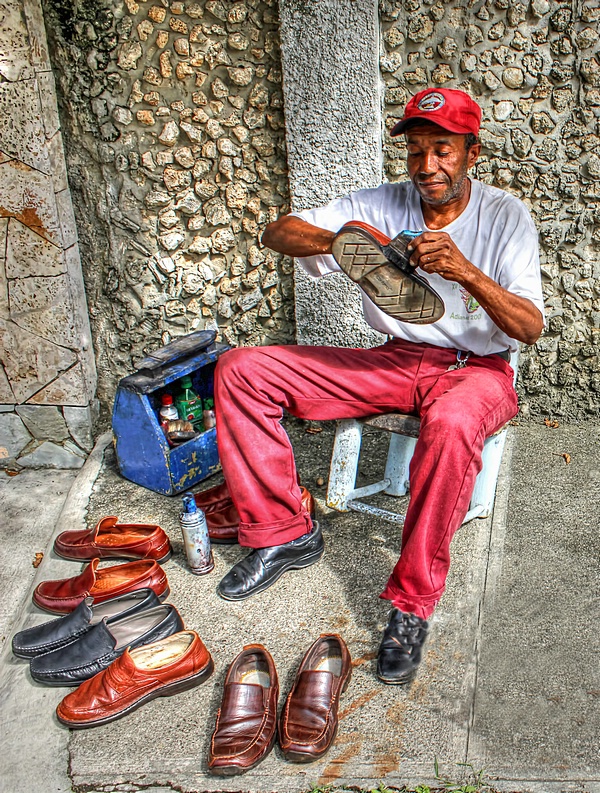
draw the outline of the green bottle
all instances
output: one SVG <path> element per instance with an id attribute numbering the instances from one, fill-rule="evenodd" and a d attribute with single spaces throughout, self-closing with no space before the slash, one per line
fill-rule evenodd
<path id="1" fill-rule="evenodd" d="M 192 380 L 190 376 L 185 376 L 180 379 L 181 391 L 177 396 L 175 402 L 180 419 L 190 421 L 196 430 L 203 430 L 203 408 L 202 399 L 194 391 L 192 385 Z"/>

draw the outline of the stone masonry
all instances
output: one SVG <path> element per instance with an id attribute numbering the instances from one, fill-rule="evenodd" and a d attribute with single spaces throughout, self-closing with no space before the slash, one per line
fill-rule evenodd
<path id="1" fill-rule="evenodd" d="M 45 12 L 61 94 L 69 172 L 83 252 L 83 266 L 96 348 L 100 399 L 110 404 L 117 383 L 147 352 L 195 329 L 215 328 L 230 345 L 253 345 L 293 340 L 292 262 L 260 247 L 259 236 L 266 223 L 288 210 L 288 200 L 277 8 L 274 0 L 180 2 L 47 0 Z"/>
<path id="2" fill-rule="evenodd" d="M 41 9 L 37 0 L 7 0 L 0 10 L 0 466 L 30 466 L 80 468 L 90 447 L 95 388 L 95 368 L 79 256 L 76 230 L 68 187 L 54 85 Z"/>
<path id="3" fill-rule="evenodd" d="M 477 178 L 514 193 L 527 204 L 539 229 L 548 328 L 540 340 L 522 355 L 519 375 L 522 414 L 579 417 L 598 414 L 600 406 L 600 77 L 599 33 L 600 5 L 596 2 L 488 0 L 460 3 L 431 0 L 406 0 L 402 3 L 383 0 L 380 4 L 383 46 L 379 65 L 385 85 L 385 126 L 388 131 L 401 114 L 401 108 L 410 96 L 428 86 L 459 88 L 470 92 L 483 108 L 483 155 L 477 167 Z M 388 136 L 384 144 L 386 173 L 390 181 L 405 178 L 403 147 Z"/>

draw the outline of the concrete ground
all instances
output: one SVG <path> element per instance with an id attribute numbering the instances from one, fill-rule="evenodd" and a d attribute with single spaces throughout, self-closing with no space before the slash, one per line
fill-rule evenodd
<path id="1" fill-rule="evenodd" d="M 290 420 L 288 428 L 294 444 L 302 481 L 316 495 L 327 546 L 322 562 L 304 571 L 288 573 L 266 593 L 236 605 L 217 598 L 214 586 L 242 552 L 238 546 L 215 546 L 215 572 L 203 577 L 191 576 L 186 568 L 178 526 L 179 499 L 160 496 L 119 478 L 107 436 L 102 438 L 81 472 L 26 472 L 0 480 L 4 516 L 0 557 L 2 652 L 0 663 L 0 699 L 3 727 L 0 739 L 0 790 L 15 793 L 50 793 L 68 791 L 226 791 L 230 793 L 301 793 L 315 784 L 375 786 L 428 783 L 441 788 L 433 776 L 436 759 L 442 776 L 459 779 L 465 762 L 485 771 L 495 789 L 523 793 L 600 792 L 600 635 L 600 537 L 598 531 L 600 484 L 600 424 L 592 423 L 551 428 L 542 423 L 511 426 L 492 519 L 475 520 L 460 530 L 453 543 L 453 563 L 446 592 L 432 622 L 425 661 L 414 684 L 408 689 L 382 685 L 374 675 L 374 659 L 388 606 L 377 597 L 395 561 L 400 541 L 400 527 L 358 515 L 329 512 L 323 498 L 333 431 Z M 170 601 L 178 607 L 187 626 L 198 631 L 215 659 L 215 674 L 202 686 L 174 697 L 156 700 L 123 719 L 100 728 L 71 732 L 58 725 L 53 709 L 68 690 L 44 688 L 31 682 L 26 662 L 11 657 L 10 638 L 17 629 L 49 619 L 30 604 L 31 589 L 41 580 L 76 575 L 80 566 L 57 558 L 51 551 L 52 536 L 60 530 L 88 525 L 111 513 L 124 519 L 160 523 L 171 536 L 176 553 L 165 566 L 171 588 Z M 205 758 L 227 666 L 246 642 L 265 643 L 276 661 L 283 701 L 304 651 L 321 632 L 338 631 L 346 639 L 354 661 L 353 679 L 343 699 L 337 742 L 321 762 L 302 767 L 285 762 L 277 747 L 255 771 L 222 781 L 207 775 Z M 373 432 L 366 440 L 360 470 L 369 476 L 382 457 L 381 434 Z M 31 565 L 36 551 L 45 555 L 37 571 Z M 200 485 L 205 488 L 219 481 L 217 477 Z"/>

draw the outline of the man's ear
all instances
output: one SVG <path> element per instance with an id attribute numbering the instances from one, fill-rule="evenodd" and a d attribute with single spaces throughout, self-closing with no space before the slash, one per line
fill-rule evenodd
<path id="1" fill-rule="evenodd" d="M 469 149 L 467 153 L 467 168 L 469 169 L 474 166 L 481 153 L 481 143 L 478 142 L 473 145 Z"/>

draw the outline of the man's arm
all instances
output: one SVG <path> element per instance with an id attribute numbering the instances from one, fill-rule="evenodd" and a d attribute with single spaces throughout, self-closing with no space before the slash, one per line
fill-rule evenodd
<path id="1" fill-rule="evenodd" d="M 482 272 L 462 255 L 449 235 L 444 232 L 425 232 L 408 246 L 412 253 L 410 260 L 413 265 L 418 266 L 427 273 L 436 273 L 448 280 L 457 282 L 467 290 L 478 302 L 498 327 L 510 337 L 527 344 L 533 344 L 539 337 L 543 329 L 543 317 L 538 308 L 528 299 L 512 294 Z"/>
<path id="2" fill-rule="evenodd" d="M 287 215 L 267 225 L 262 236 L 262 242 L 265 246 L 283 254 L 295 257 L 308 257 L 321 254 L 331 254 L 331 244 L 335 236 L 335 232 L 328 231 L 315 226 L 295 216 Z"/>

